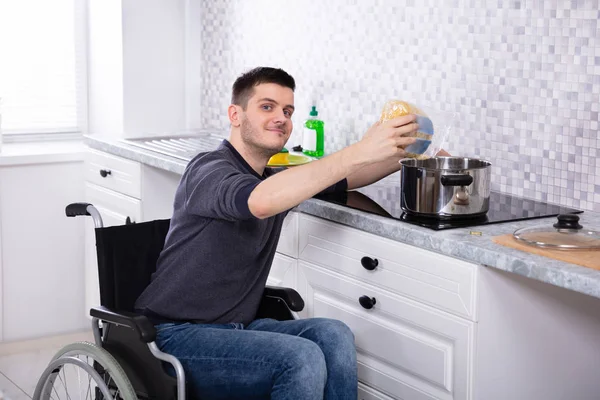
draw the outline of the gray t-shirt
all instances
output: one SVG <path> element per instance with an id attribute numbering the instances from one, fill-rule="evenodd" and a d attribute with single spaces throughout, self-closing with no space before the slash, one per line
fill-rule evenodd
<path id="1" fill-rule="evenodd" d="M 273 260 L 286 212 L 262 220 L 253 216 L 248 207 L 248 198 L 258 183 L 280 170 L 266 167 L 263 176 L 258 175 L 228 141 L 224 140 L 217 150 L 197 155 L 187 166 L 175 195 L 174 210 L 164 248 L 157 262 L 157 268 L 149 285 L 137 300 L 135 307 L 155 321 L 172 320 L 191 320 L 202 323 L 228 323 L 233 322 L 250 323 L 255 317 Z M 347 183 L 344 179 L 323 192 L 343 191 L 347 190 Z"/>

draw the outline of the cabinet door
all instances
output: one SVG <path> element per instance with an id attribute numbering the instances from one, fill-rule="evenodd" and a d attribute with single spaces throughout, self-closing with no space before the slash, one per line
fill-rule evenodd
<path id="1" fill-rule="evenodd" d="M 389 396 L 402 399 L 471 399 L 474 338 L 475 323 L 463 319 L 329 270 L 300 260 L 298 264 L 298 289 L 305 301 L 305 309 L 300 315 L 307 317 L 321 317 L 337 319 L 347 324 L 354 333 L 357 351 L 359 380 Z M 365 309 L 359 301 L 362 295 L 374 300 L 372 309 Z"/>
<path id="2" fill-rule="evenodd" d="M 286 217 L 283 224 L 282 229 L 277 248 L 277 252 L 284 254 L 293 258 L 298 258 L 298 212 L 290 212 Z"/>
<path id="3" fill-rule="evenodd" d="M 297 260 L 276 252 L 267 281 L 267 285 L 274 286 L 288 287 L 295 289 L 296 287 L 296 270 Z"/>
<path id="4" fill-rule="evenodd" d="M 141 221 L 141 204 L 140 200 L 129 197 L 113 191 L 90 183 L 85 183 L 85 197 L 86 201 L 94 205 L 100 213 L 105 227 L 113 226 L 124 225 L 128 219 L 132 222 L 137 222 Z M 94 225 L 91 217 L 86 217 L 85 248 L 85 301 L 84 312 L 89 318 L 89 310 L 92 306 L 96 306 L 100 305 L 99 285 L 97 265 L 97 259 L 95 243 Z"/>
<path id="5" fill-rule="evenodd" d="M 13 341 L 77 331 L 88 328 L 88 323 L 82 316 L 81 309 L 84 298 L 84 260 L 83 219 L 65 217 L 65 206 L 69 203 L 82 200 L 83 194 L 83 162 L 66 162 L 49 164 L 9 166 L 0 167 L 0 212 L 2 244 L 2 286 L 1 290 L 3 301 L 3 341 Z"/>

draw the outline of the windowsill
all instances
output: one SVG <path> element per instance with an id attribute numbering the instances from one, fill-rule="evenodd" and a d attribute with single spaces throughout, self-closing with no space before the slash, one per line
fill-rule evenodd
<path id="1" fill-rule="evenodd" d="M 81 139 L 76 140 L 54 141 L 43 141 L 15 143 L 3 143 L 0 148 L 0 166 L 52 163 L 56 162 L 83 161 L 86 149 Z"/>

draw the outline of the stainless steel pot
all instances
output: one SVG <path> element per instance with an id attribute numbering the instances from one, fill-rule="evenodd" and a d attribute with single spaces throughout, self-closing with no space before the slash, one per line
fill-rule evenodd
<path id="1" fill-rule="evenodd" d="M 435 157 L 427 159 L 419 160 L 410 158 L 401 160 L 402 167 L 401 178 L 401 207 L 406 213 L 443 219 L 474 217 L 485 215 L 489 208 L 491 163 L 479 159 L 456 157 Z"/>

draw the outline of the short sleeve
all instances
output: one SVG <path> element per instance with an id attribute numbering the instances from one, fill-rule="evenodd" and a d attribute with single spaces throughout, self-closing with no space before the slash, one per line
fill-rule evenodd
<path id="1" fill-rule="evenodd" d="M 335 184 L 325 189 L 316 195 L 330 194 L 331 193 L 346 192 L 348 187 L 347 179 L 345 178 Z"/>
<path id="2" fill-rule="evenodd" d="M 258 177 L 240 171 L 227 160 L 219 159 L 191 166 L 187 171 L 183 184 L 185 184 L 185 206 L 188 213 L 200 216 L 233 221 L 254 218 L 248 207 L 248 199 L 253 190 L 261 181 Z"/>

